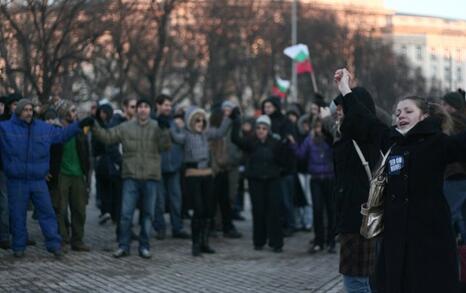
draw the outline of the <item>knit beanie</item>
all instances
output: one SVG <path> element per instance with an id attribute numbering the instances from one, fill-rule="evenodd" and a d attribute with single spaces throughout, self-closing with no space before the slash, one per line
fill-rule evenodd
<path id="1" fill-rule="evenodd" d="M 237 106 L 232 102 L 233 101 L 227 100 L 223 102 L 221 106 L 222 111 L 223 110 L 227 108 L 233 109 Z"/>
<path id="2" fill-rule="evenodd" d="M 26 105 L 30 105 L 34 106 L 34 105 L 31 99 L 24 98 L 20 100 L 19 100 L 16 107 L 15 113 L 17 116 L 21 115 L 21 114 L 24 109 Z"/>
<path id="3" fill-rule="evenodd" d="M 465 100 L 463 96 L 458 92 L 450 92 L 445 95 L 442 100 L 447 104 L 459 111 L 463 111 L 465 108 Z"/>
<path id="4" fill-rule="evenodd" d="M 271 126 L 271 121 L 268 115 L 261 115 L 261 116 L 257 118 L 256 122 L 256 126 L 257 125 L 261 124 L 266 125 L 270 130 Z"/>

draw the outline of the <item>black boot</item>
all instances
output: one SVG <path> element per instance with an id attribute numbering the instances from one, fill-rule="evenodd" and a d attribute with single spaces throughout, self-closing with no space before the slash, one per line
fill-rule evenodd
<path id="1" fill-rule="evenodd" d="M 201 256 L 201 231 L 202 233 L 201 221 L 197 219 L 192 219 L 191 222 L 191 226 L 192 246 L 192 255 L 195 256 Z"/>
<path id="2" fill-rule="evenodd" d="M 209 245 L 209 238 L 210 226 L 212 221 L 210 220 L 203 220 L 201 227 L 201 252 L 211 254 L 215 253 L 215 249 L 214 251 Z"/>

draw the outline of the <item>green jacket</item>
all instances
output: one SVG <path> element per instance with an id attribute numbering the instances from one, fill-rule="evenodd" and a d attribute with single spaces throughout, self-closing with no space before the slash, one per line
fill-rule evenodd
<path id="1" fill-rule="evenodd" d="M 121 143 L 123 151 L 122 168 L 122 178 L 129 178 L 143 180 L 160 180 L 161 176 L 161 160 L 160 153 L 169 150 L 171 142 L 169 131 L 160 129 L 157 122 L 151 119 L 145 125 L 140 125 L 137 120 L 133 119 L 117 126 L 113 128 L 107 129 L 101 128 L 97 122 L 93 128 L 93 133 L 96 138 L 106 144 Z"/>

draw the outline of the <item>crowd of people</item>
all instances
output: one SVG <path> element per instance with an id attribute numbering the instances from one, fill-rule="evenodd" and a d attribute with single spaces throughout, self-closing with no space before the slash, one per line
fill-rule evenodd
<path id="1" fill-rule="evenodd" d="M 263 101 L 258 117 L 246 117 L 234 100 L 225 100 L 211 107 L 209 113 L 199 107 L 175 108 L 171 96 L 159 95 L 155 101 L 133 98 L 123 99 L 120 112 L 107 101 L 95 102 L 86 118 L 78 119 L 78 105 L 57 97 L 41 107 L 29 99 L 13 94 L 0 98 L 0 152 L 1 156 L 0 187 L 0 248 L 12 250 L 15 257 L 24 257 L 26 246 L 36 244 L 27 234 L 27 212 L 31 204 L 44 236 L 47 250 L 60 259 L 69 245 L 72 250 L 86 252 L 92 249 L 84 241 L 86 210 L 92 183 L 95 176 L 96 201 L 100 210 L 99 223 L 114 222 L 118 247 L 112 256 L 118 258 L 130 255 L 131 240 L 139 241 L 138 256 L 151 259 L 150 239 L 152 234 L 161 241 L 168 235 L 165 213 L 169 213 L 172 238 L 191 239 L 193 257 L 216 253 L 209 239 L 221 231 L 224 237 L 242 238 L 233 221 L 244 219 L 241 214 L 246 188 L 250 196 L 252 211 L 252 249 L 263 250 L 268 246 L 275 254 L 283 251 L 285 237 L 290 237 L 297 231 L 315 231 L 308 253 L 336 253 L 336 243 L 340 242 L 340 269 L 347 292 L 459 292 L 457 245 L 466 239 L 463 208 L 466 197 L 466 120 L 464 91 L 452 92 L 439 99 L 426 99 L 414 96 L 402 98 L 396 104 L 391 125 L 379 118 L 374 101 L 365 87 L 351 87 L 352 75 L 345 69 L 338 69 L 334 77 L 340 95 L 328 104 L 322 96 L 316 94 L 307 113 L 299 104 L 283 104 L 279 97 L 269 97 Z M 381 236 L 367 240 L 360 233 L 362 221 L 361 206 L 367 201 L 369 189 L 366 164 L 373 170 L 387 151 L 389 155 L 385 169 L 388 178 L 384 201 L 384 230 Z M 190 217 L 190 232 L 185 228 L 182 221 Z M 136 222 L 140 225 L 140 235 L 132 232 Z M 138 209 L 139 219 L 134 218 Z"/>

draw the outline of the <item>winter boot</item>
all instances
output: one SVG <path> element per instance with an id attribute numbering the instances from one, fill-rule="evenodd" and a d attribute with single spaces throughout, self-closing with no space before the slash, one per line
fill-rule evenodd
<path id="1" fill-rule="evenodd" d="M 192 218 L 191 223 L 192 249 L 192 255 L 195 256 L 201 256 L 201 221 L 198 219 L 193 219 Z"/>
<path id="2" fill-rule="evenodd" d="M 201 227 L 201 252 L 211 254 L 215 253 L 215 249 L 214 251 L 209 245 L 209 236 L 210 226 L 212 221 L 210 220 L 203 220 Z"/>

